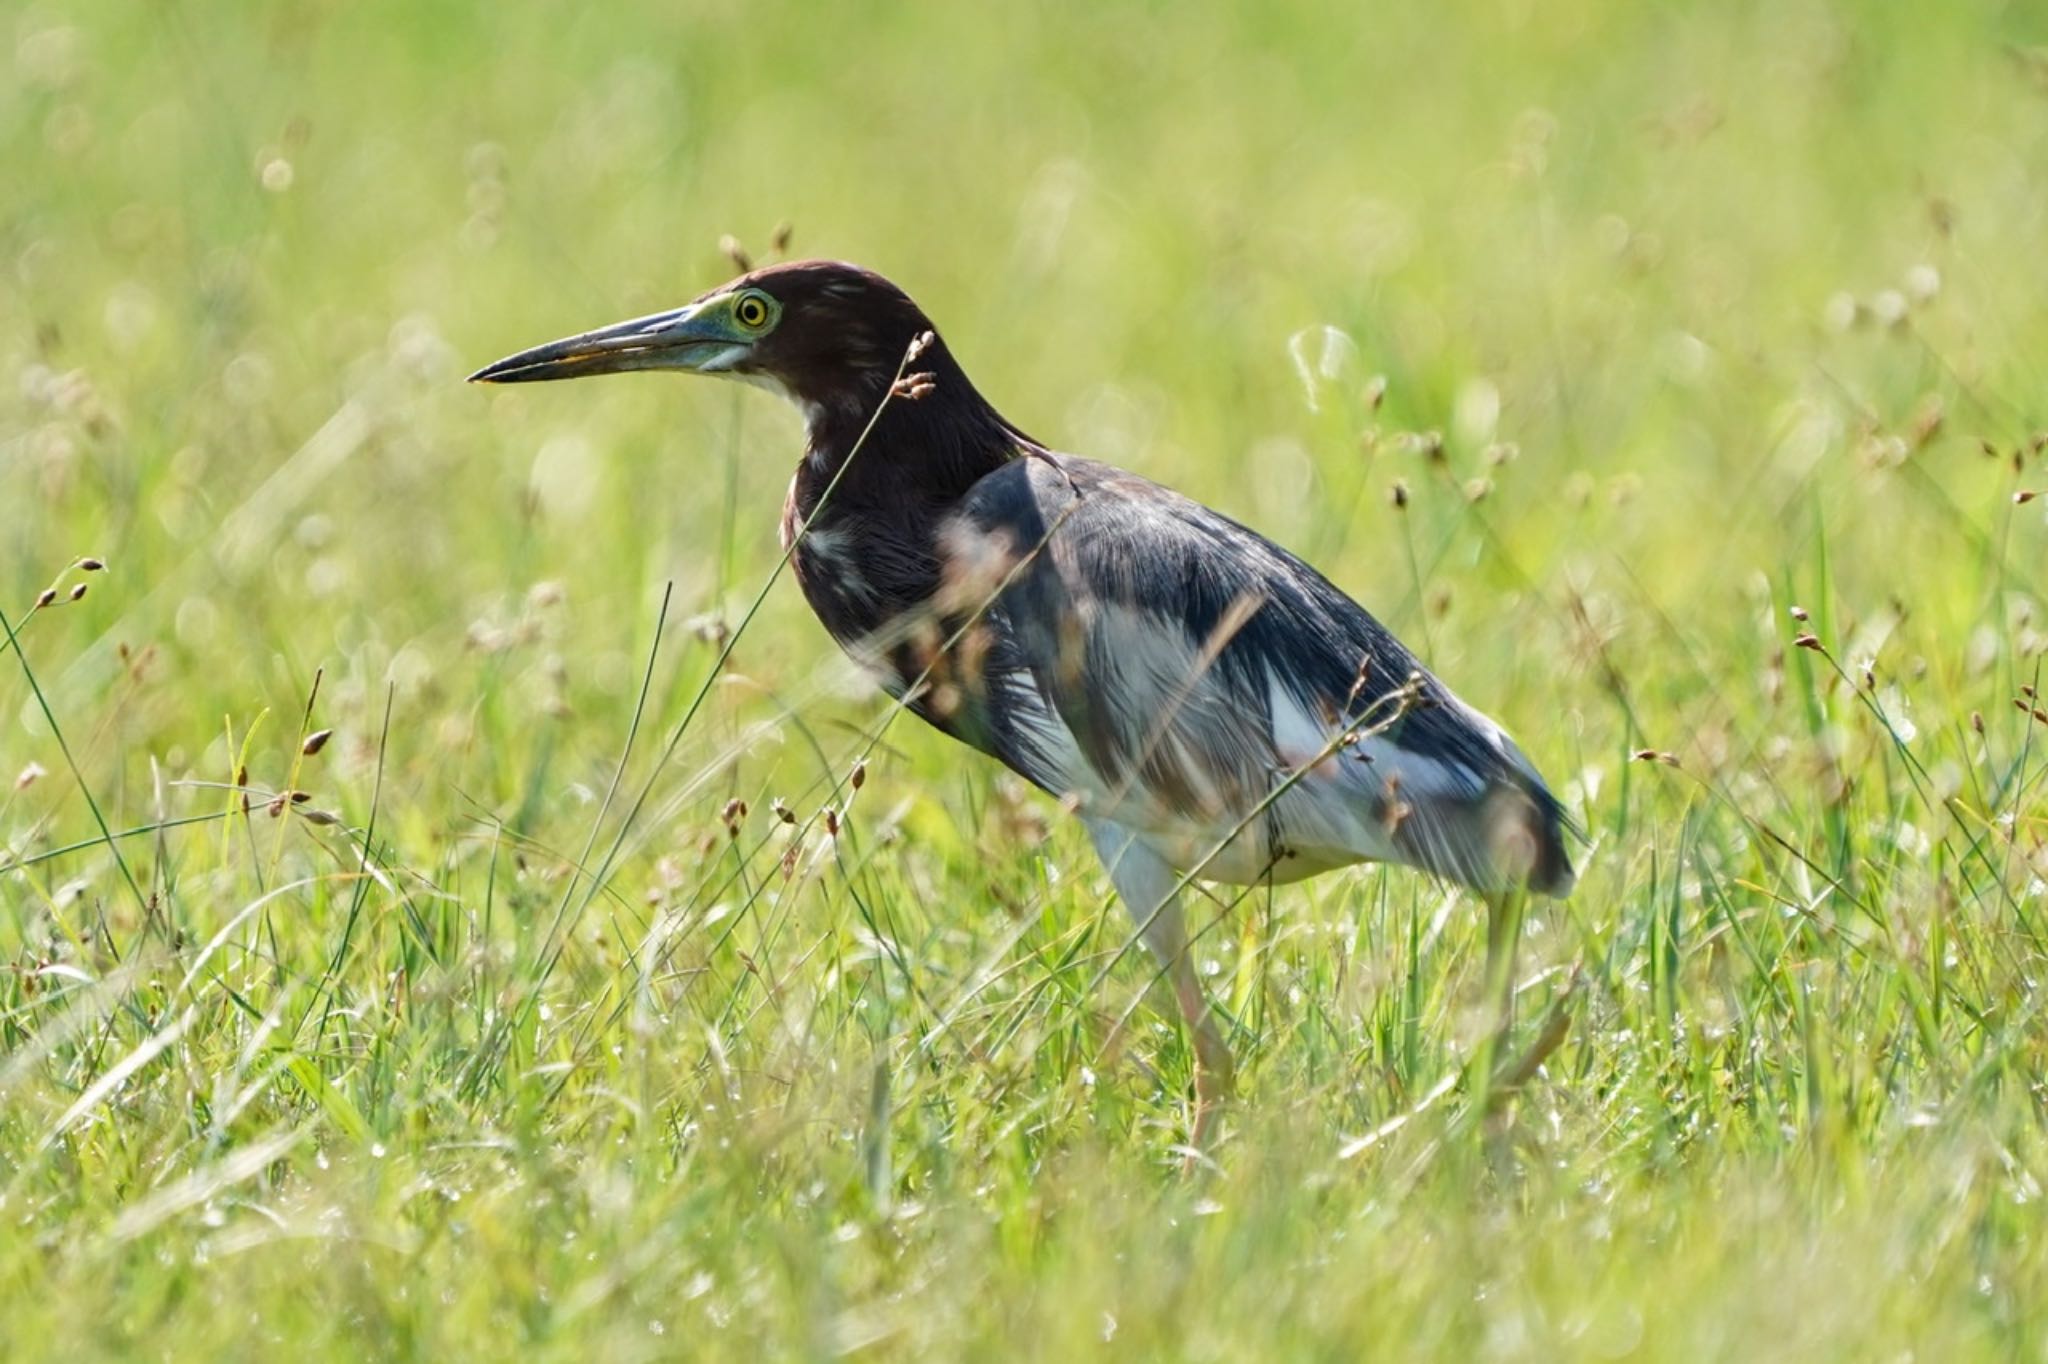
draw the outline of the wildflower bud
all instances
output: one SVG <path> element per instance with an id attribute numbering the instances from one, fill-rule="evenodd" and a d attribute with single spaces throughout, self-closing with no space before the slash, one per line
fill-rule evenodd
<path id="1" fill-rule="evenodd" d="M 324 729 L 308 735 L 302 744 L 301 752 L 303 756 L 316 756 L 322 751 L 332 737 L 333 731 L 329 729 Z"/>

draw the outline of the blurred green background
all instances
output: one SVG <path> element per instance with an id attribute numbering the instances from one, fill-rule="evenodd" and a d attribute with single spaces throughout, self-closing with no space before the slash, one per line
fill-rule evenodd
<path id="1" fill-rule="evenodd" d="M 15 1353 L 480 1357 L 1029 1356 L 2013 1357 L 2043 1339 L 2041 936 L 2048 861 L 2039 686 L 2048 559 L 2048 410 L 2048 9 L 2038 4 L 868 4 L 30 3 L 0 20 L 0 603 L 21 641 L 0 662 L 0 1296 Z M 769 579 L 798 420 L 756 392 L 660 376 L 487 392 L 461 376 L 512 349 L 688 299 L 787 226 L 796 253 L 856 259 L 909 288 L 1004 414 L 1049 444 L 1122 463 L 1205 500 L 1312 558 L 1518 737 L 1590 832 L 1581 892 L 1532 923 L 1529 1016 L 1574 987 L 1574 1035 L 1505 1127 L 1479 1122 L 1457 1082 L 1473 1033 L 1478 906 L 1404 873 L 1348 872 L 1211 913 L 1203 967 L 1237 1019 L 1247 1092 L 1207 1173 L 1178 1178 L 1188 1057 L 1160 1014 L 1078 831 L 986 763 L 895 724 L 780 582 L 714 678 L 716 647 Z M 324 823 L 265 810 L 291 788 Z"/>

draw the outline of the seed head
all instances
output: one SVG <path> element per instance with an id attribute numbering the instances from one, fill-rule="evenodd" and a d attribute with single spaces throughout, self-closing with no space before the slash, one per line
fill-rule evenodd
<path id="1" fill-rule="evenodd" d="M 785 803 L 781 798 L 777 797 L 771 801 L 771 810 L 778 820 L 787 825 L 794 825 L 797 821 L 796 815 Z"/>
<path id="2" fill-rule="evenodd" d="M 1804 623 L 1809 620 L 1809 613 L 1802 606 L 1794 605 L 1789 608 L 1788 613 L 1795 622 Z"/>
<path id="3" fill-rule="evenodd" d="M 324 729 L 308 735 L 302 744 L 301 752 L 303 756 L 316 756 L 322 751 L 332 737 L 333 731 L 329 729 Z"/>
<path id="4" fill-rule="evenodd" d="M 2012 498 L 2014 505 L 2025 505 L 2041 495 L 2037 490 L 2028 490 L 2024 489 L 2015 492 Z"/>
<path id="5" fill-rule="evenodd" d="M 859 791 L 866 781 L 866 770 L 865 759 L 856 761 L 851 772 L 849 782 L 852 790 Z"/>
<path id="6" fill-rule="evenodd" d="M 1398 510 L 1405 510 L 1408 505 L 1410 496 L 1408 487 L 1403 480 L 1396 480 L 1391 487 L 1389 494 L 1391 505 Z"/>
<path id="7" fill-rule="evenodd" d="M 790 246 L 793 234 L 793 225 L 786 220 L 777 224 L 771 235 L 771 248 L 778 255 L 785 254 Z"/>
<path id="8" fill-rule="evenodd" d="M 52 588 L 47 588 L 38 594 L 34 604 L 34 609 L 41 609 L 46 608 L 53 604 L 56 598 L 56 590 Z"/>
<path id="9" fill-rule="evenodd" d="M 935 333 L 928 328 L 912 340 L 905 354 L 904 361 L 906 366 L 916 361 L 936 340 Z"/>
<path id="10" fill-rule="evenodd" d="M 936 376 L 925 370 L 900 377 L 891 388 L 891 396 L 910 401 L 921 401 L 936 389 Z"/>
<path id="11" fill-rule="evenodd" d="M 82 582 L 74 585 L 68 593 L 68 600 L 72 602 L 80 601 L 88 592 L 88 584 Z"/>
<path id="12" fill-rule="evenodd" d="M 683 624 L 696 639 L 721 650 L 730 638 L 730 631 L 724 620 L 716 614 L 707 613 L 689 619 Z"/>
<path id="13" fill-rule="evenodd" d="M 89 572 L 95 572 L 103 570 L 106 565 L 101 559 L 94 557 L 85 557 L 77 560 L 76 567 L 82 571 Z"/>
<path id="14" fill-rule="evenodd" d="M 737 237 L 731 234 L 726 234 L 720 237 L 719 248 L 739 271 L 746 272 L 752 269 L 751 257 Z"/>
<path id="15" fill-rule="evenodd" d="M 1817 652 L 1826 652 L 1817 636 L 1809 632 L 1802 632 L 1793 641 L 1795 647 Z"/>

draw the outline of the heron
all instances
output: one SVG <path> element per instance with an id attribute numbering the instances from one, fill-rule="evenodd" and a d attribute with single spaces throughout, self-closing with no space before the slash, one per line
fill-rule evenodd
<path id="1" fill-rule="evenodd" d="M 846 262 L 802 259 L 752 270 L 680 307 L 525 349 L 475 372 L 472 382 L 521 383 L 660 369 L 741 380 L 780 395 L 802 415 L 807 437 L 781 512 L 781 542 L 803 595 L 829 635 L 918 718 L 1000 762 L 1077 814 L 1140 938 L 1169 982 L 1193 1049 L 1191 1138 L 1199 1147 L 1234 1080 L 1233 1052 L 1195 971 L 1183 902 L 1191 884 L 1274 885 L 1363 862 L 1396 863 L 1477 892 L 1488 904 L 1487 979 L 1502 992 L 1497 1027 L 1511 1019 L 1514 946 L 1527 896 L 1565 897 L 1576 880 L 1565 840 L 1573 826 L 1537 769 L 1497 723 L 1453 694 L 1376 618 L 1301 558 L 1226 516 L 1130 471 L 1060 451 L 1027 435 L 980 394 L 927 314 L 889 278 Z"/>

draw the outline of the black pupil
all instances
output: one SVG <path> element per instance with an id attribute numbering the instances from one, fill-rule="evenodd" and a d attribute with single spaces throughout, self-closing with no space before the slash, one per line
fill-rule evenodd
<path id="1" fill-rule="evenodd" d="M 741 319 L 748 324 L 758 324 L 764 313 L 763 305 L 756 299 L 744 300 L 741 306 Z"/>

